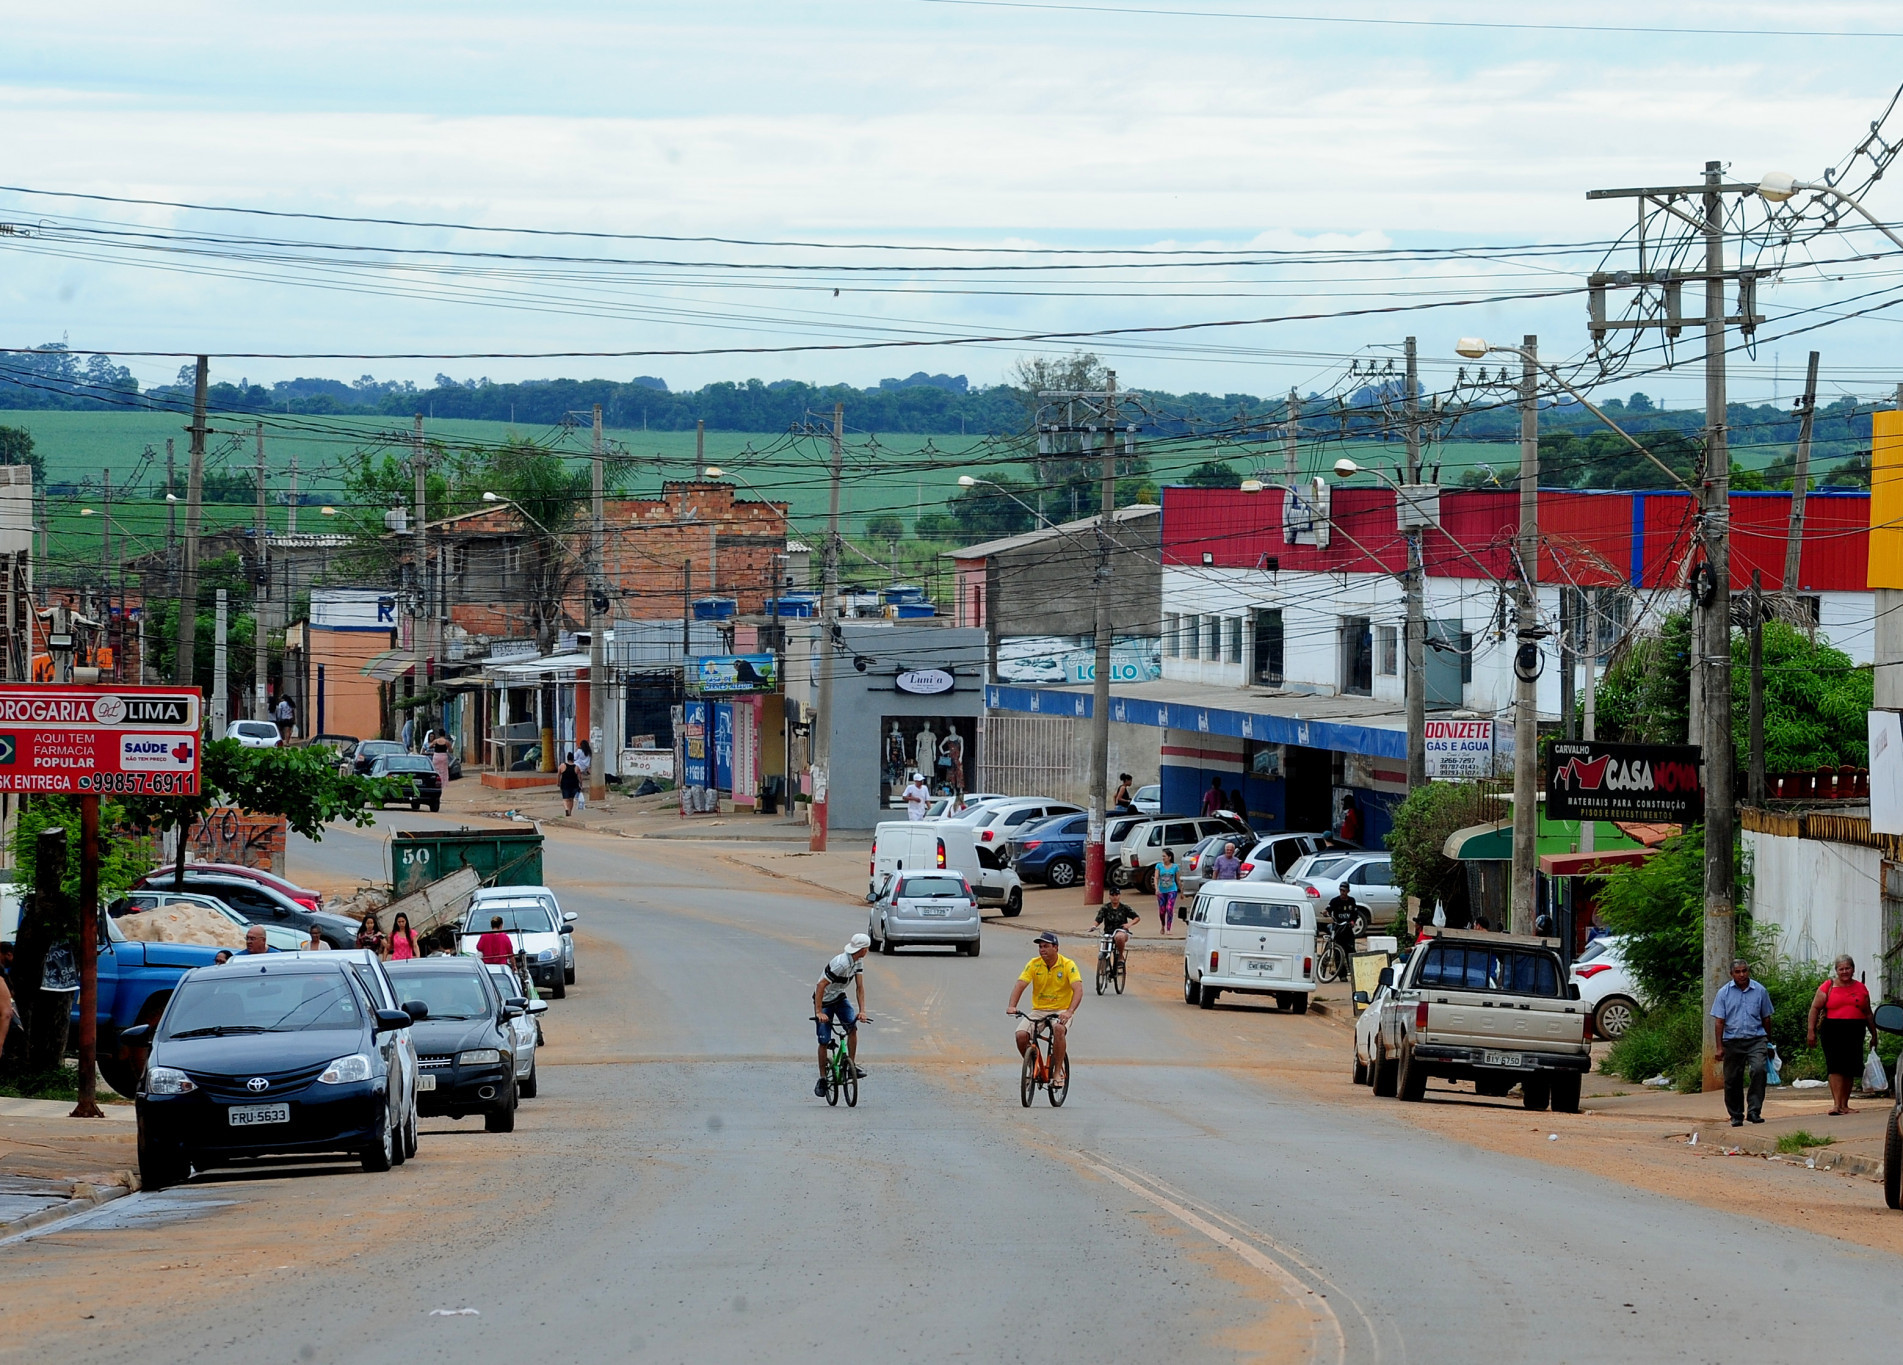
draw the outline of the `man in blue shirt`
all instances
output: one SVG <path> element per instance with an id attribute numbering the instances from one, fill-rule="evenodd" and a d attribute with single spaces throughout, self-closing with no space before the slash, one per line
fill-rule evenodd
<path id="1" fill-rule="evenodd" d="M 1774 1012 L 1766 987 L 1751 979 L 1749 965 L 1739 958 L 1731 964 L 1731 980 L 1717 991 L 1710 1015 L 1714 1022 L 1714 1057 L 1723 1063 L 1726 1105 L 1732 1126 L 1764 1122 L 1761 1112 L 1766 1085 L 1768 1040 L 1764 1025 Z M 1745 1073 L 1749 1069 L 1748 1112 L 1746 1102 Z"/>

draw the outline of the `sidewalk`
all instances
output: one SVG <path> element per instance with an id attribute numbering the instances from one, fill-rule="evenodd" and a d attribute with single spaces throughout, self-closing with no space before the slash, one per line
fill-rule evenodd
<path id="1" fill-rule="evenodd" d="M 138 1189 L 135 1116 L 130 1104 L 103 1104 L 107 1117 L 100 1120 L 71 1119 L 72 1102 L 0 1098 L 0 1240 L 78 1213 Z"/>
<path id="2" fill-rule="evenodd" d="M 1615 1084 L 1629 1093 L 1588 1097 L 1581 1102 L 1584 1110 L 1613 1117 L 1670 1124 L 1686 1135 L 1696 1133 L 1699 1146 L 1757 1156 L 1778 1156 L 1778 1138 L 1802 1130 L 1814 1136 L 1834 1139 L 1830 1144 L 1781 1155 L 1785 1161 L 1873 1177 L 1882 1174 L 1885 1123 L 1893 1107 L 1889 1097 L 1852 1098 L 1852 1107 L 1859 1112 L 1845 1116 L 1830 1117 L 1828 1089 L 1794 1090 L 1785 1085 L 1767 1090 L 1762 1124 L 1731 1128 L 1722 1092 L 1691 1094 L 1653 1091 L 1595 1074 L 1596 1089 Z"/>

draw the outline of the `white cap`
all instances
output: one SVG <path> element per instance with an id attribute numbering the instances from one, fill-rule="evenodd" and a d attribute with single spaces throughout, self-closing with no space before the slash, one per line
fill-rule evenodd
<path id="1" fill-rule="evenodd" d="M 872 943 L 868 935 L 861 933 L 852 936 L 845 945 L 845 953 L 852 954 L 864 950 L 869 950 Z"/>

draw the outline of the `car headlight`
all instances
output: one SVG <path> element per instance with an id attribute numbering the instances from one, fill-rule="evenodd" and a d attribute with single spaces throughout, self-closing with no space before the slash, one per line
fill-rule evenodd
<path id="1" fill-rule="evenodd" d="M 555 960 L 557 955 L 556 950 L 542 950 L 536 956 L 536 961 L 545 963 Z"/>
<path id="2" fill-rule="evenodd" d="M 147 1076 L 147 1093 L 153 1095 L 180 1095 L 190 1093 L 197 1089 L 195 1082 L 182 1071 L 168 1067 L 151 1067 Z"/>
<path id="3" fill-rule="evenodd" d="M 456 1060 L 458 1065 L 471 1065 L 494 1064 L 500 1061 L 499 1051 L 495 1049 L 477 1049 L 458 1053 Z"/>
<path id="4" fill-rule="evenodd" d="M 366 1081 L 370 1079 L 372 1067 L 369 1056 L 359 1053 L 335 1059 L 318 1078 L 318 1083 L 335 1084 Z"/>

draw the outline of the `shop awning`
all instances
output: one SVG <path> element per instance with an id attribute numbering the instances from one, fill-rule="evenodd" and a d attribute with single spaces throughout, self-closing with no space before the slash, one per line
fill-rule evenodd
<path id="1" fill-rule="evenodd" d="M 385 683 L 393 682 L 411 672 L 416 667 L 416 658 L 411 650 L 394 649 L 381 652 L 371 657 L 360 670 L 361 675 Z"/>
<path id="2" fill-rule="evenodd" d="M 1549 876 L 1582 876 L 1603 875 L 1617 868 L 1643 863 L 1655 855 L 1655 850 L 1646 848 L 1544 855 L 1539 858 L 1539 870 Z"/>
<path id="3" fill-rule="evenodd" d="M 1445 857 L 1455 860 L 1484 860 L 1507 861 L 1511 860 L 1512 826 L 1510 819 L 1461 828 L 1450 834 L 1444 843 L 1442 851 Z"/>
<path id="4" fill-rule="evenodd" d="M 1577 854 L 1583 836 L 1581 822 L 1549 820 L 1541 811 L 1536 850 L 1544 871 L 1547 860 L 1576 856 L 1605 858 L 1618 853 L 1645 852 L 1632 837 L 1611 822 L 1594 822 L 1593 837 L 1598 854 Z M 1456 829 L 1444 842 L 1442 852 L 1449 859 L 1471 861 L 1508 861 L 1512 859 L 1513 831 L 1511 819 Z"/>

